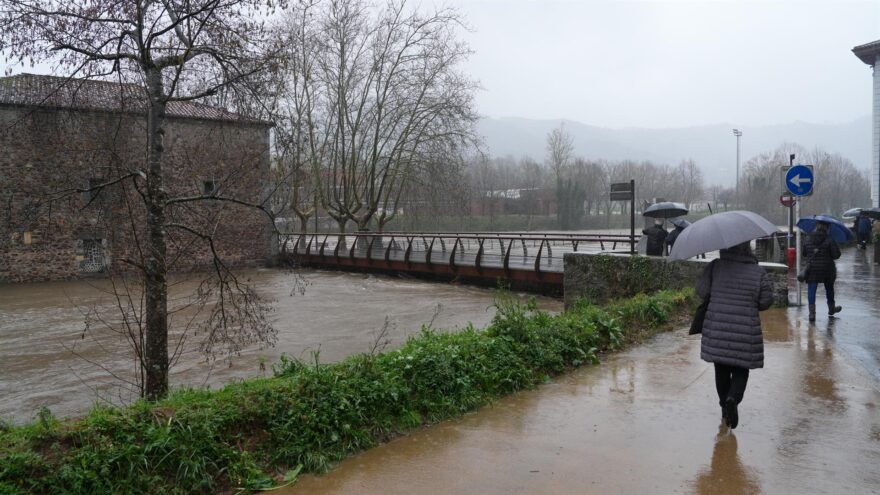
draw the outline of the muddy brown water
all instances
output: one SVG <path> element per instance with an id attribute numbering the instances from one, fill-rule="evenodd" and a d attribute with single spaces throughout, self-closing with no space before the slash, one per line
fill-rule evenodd
<path id="1" fill-rule="evenodd" d="M 306 475 L 284 494 L 567 494 L 650 493 L 745 494 L 768 493 L 880 493 L 880 393 L 875 380 L 828 340 L 829 320 L 808 327 L 795 310 L 774 309 L 764 314 L 766 368 L 752 372 L 736 431 L 721 425 L 712 369 L 699 358 L 699 336 L 688 336 L 683 328 L 661 336 L 644 345 L 607 358 L 601 366 L 584 368 L 531 391 L 514 394 L 461 419 L 426 428 L 345 460 L 325 476 Z"/>
<path id="2" fill-rule="evenodd" d="M 299 271 L 306 282 L 305 293 L 299 294 L 300 279 L 282 271 L 262 268 L 241 274 L 251 280 L 262 294 L 274 300 L 275 311 L 269 315 L 279 334 L 276 347 L 248 350 L 230 360 L 207 361 L 195 350 L 196 336 L 190 337 L 185 346 L 186 351 L 172 370 L 172 385 L 218 386 L 233 380 L 268 373 L 281 354 L 308 359 L 318 350 L 321 362 L 335 361 L 370 348 L 388 319 L 390 347 L 401 345 L 407 337 L 433 321 L 433 328 L 451 330 L 472 323 L 476 326 L 486 326 L 494 315 L 492 291 L 486 289 L 381 276 L 310 270 Z M 82 415 L 97 401 L 118 404 L 130 402 L 135 396 L 132 387 L 108 374 L 112 372 L 122 379 L 131 380 L 134 362 L 121 339 L 96 325 L 84 333 L 85 314 L 94 307 L 106 312 L 114 300 L 106 294 L 107 280 L 4 285 L 0 289 L 0 418 L 21 422 L 30 419 L 42 405 L 59 417 Z M 538 297 L 540 307 L 554 311 L 562 310 L 561 300 Z M 192 282 L 182 281 L 171 293 L 181 293 L 191 289 Z"/>

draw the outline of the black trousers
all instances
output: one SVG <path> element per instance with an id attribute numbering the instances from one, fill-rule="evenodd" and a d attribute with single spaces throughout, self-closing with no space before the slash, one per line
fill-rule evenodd
<path id="1" fill-rule="evenodd" d="M 738 405 L 743 398 L 747 383 L 750 369 L 732 366 L 715 363 L 715 378 L 716 388 L 719 398 L 719 403 L 722 407 L 728 398 L 733 398 Z"/>

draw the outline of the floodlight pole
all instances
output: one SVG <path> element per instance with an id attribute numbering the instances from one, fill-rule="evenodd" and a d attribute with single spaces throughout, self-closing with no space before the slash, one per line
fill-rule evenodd
<path id="1" fill-rule="evenodd" d="M 737 148 L 736 155 L 736 183 L 735 192 L 736 196 L 737 208 L 740 208 L 739 183 L 740 156 L 740 138 L 742 135 L 742 131 L 738 129 L 733 129 L 733 133 L 736 137 Z"/>

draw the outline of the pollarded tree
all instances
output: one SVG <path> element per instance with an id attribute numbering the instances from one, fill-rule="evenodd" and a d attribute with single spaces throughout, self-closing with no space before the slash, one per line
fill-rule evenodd
<path id="1" fill-rule="evenodd" d="M 124 260 L 142 275 L 144 299 L 143 318 L 144 339 L 142 364 L 144 376 L 142 394 L 149 399 L 158 399 L 167 394 L 169 365 L 168 248 L 169 238 L 185 234 L 205 243 L 214 255 L 220 304 L 215 305 L 207 324 L 208 340 L 220 337 L 235 348 L 235 331 L 262 339 L 269 335 L 264 319 L 254 314 L 253 292 L 238 282 L 213 249 L 211 231 L 205 231 L 194 214 L 191 222 L 178 222 L 200 202 L 227 202 L 267 210 L 263 201 L 250 202 L 223 194 L 223 188 L 172 196 L 166 183 L 166 111 L 171 104 L 227 95 L 247 88 L 273 66 L 265 20 L 278 2 L 259 0 L 0 0 L 0 50 L 19 63 L 50 62 L 71 78 L 111 78 L 124 83 L 119 98 L 146 115 L 144 158 L 122 164 L 114 177 L 93 186 L 97 191 L 114 187 L 128 187 L 144 212 L 144 230 L 137 256 Z"/>

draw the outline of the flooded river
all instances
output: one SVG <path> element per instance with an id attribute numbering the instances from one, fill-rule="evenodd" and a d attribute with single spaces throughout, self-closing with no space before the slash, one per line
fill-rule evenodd
<path id="1" fill-rule="evenodd" d="M 215 386 L 237 379 L 272 372 L 270 367 L 282 353 L 311 360 L 312 351 L 320 351 L 321 362 L 335 361 L 370 348 L 388 319 L 389 347 L 398 346 L 411 334 L 433 321 L 433 328 L 452 329 L 471 323 L 477 326 L 485 326 L 494 316 L 492 290 L 380 276 L 309 270 L 298 271 L 306 283 L 304 292 L 300 293 L 301 279 L 282 271 L 263 268 L 242 274 L 255 284 L 261 294 L 275 300 L 270 318 L 279 332 L 276 347 L 248 350 L 228 361 L 220 360 L 209 363 L 194 349 L 197 337 L 191 337 L 182 356 L 172 371 L 172 385 Z M 131 380 L 134 362 L 124 341 L 95 324 L 84 333 L 86 315 L 95 308 L 106 314 L 114 300 L 106 293 L 109 283 L 105 280 L 0 285 L 0 398 L 0 417 L 18 422 L 28 420 L 40 406 L 47 406 L 56 416 L 73 416 L 84 413 L 97 401 L 119 404 L 131 401 L 137 395 L 123 380 Z M 561 310 L 562 302 L 554 299 L 539 298 L 539 305 L 549 310 Z M 171 292 L 187 290 L 187 282 Z"/>

